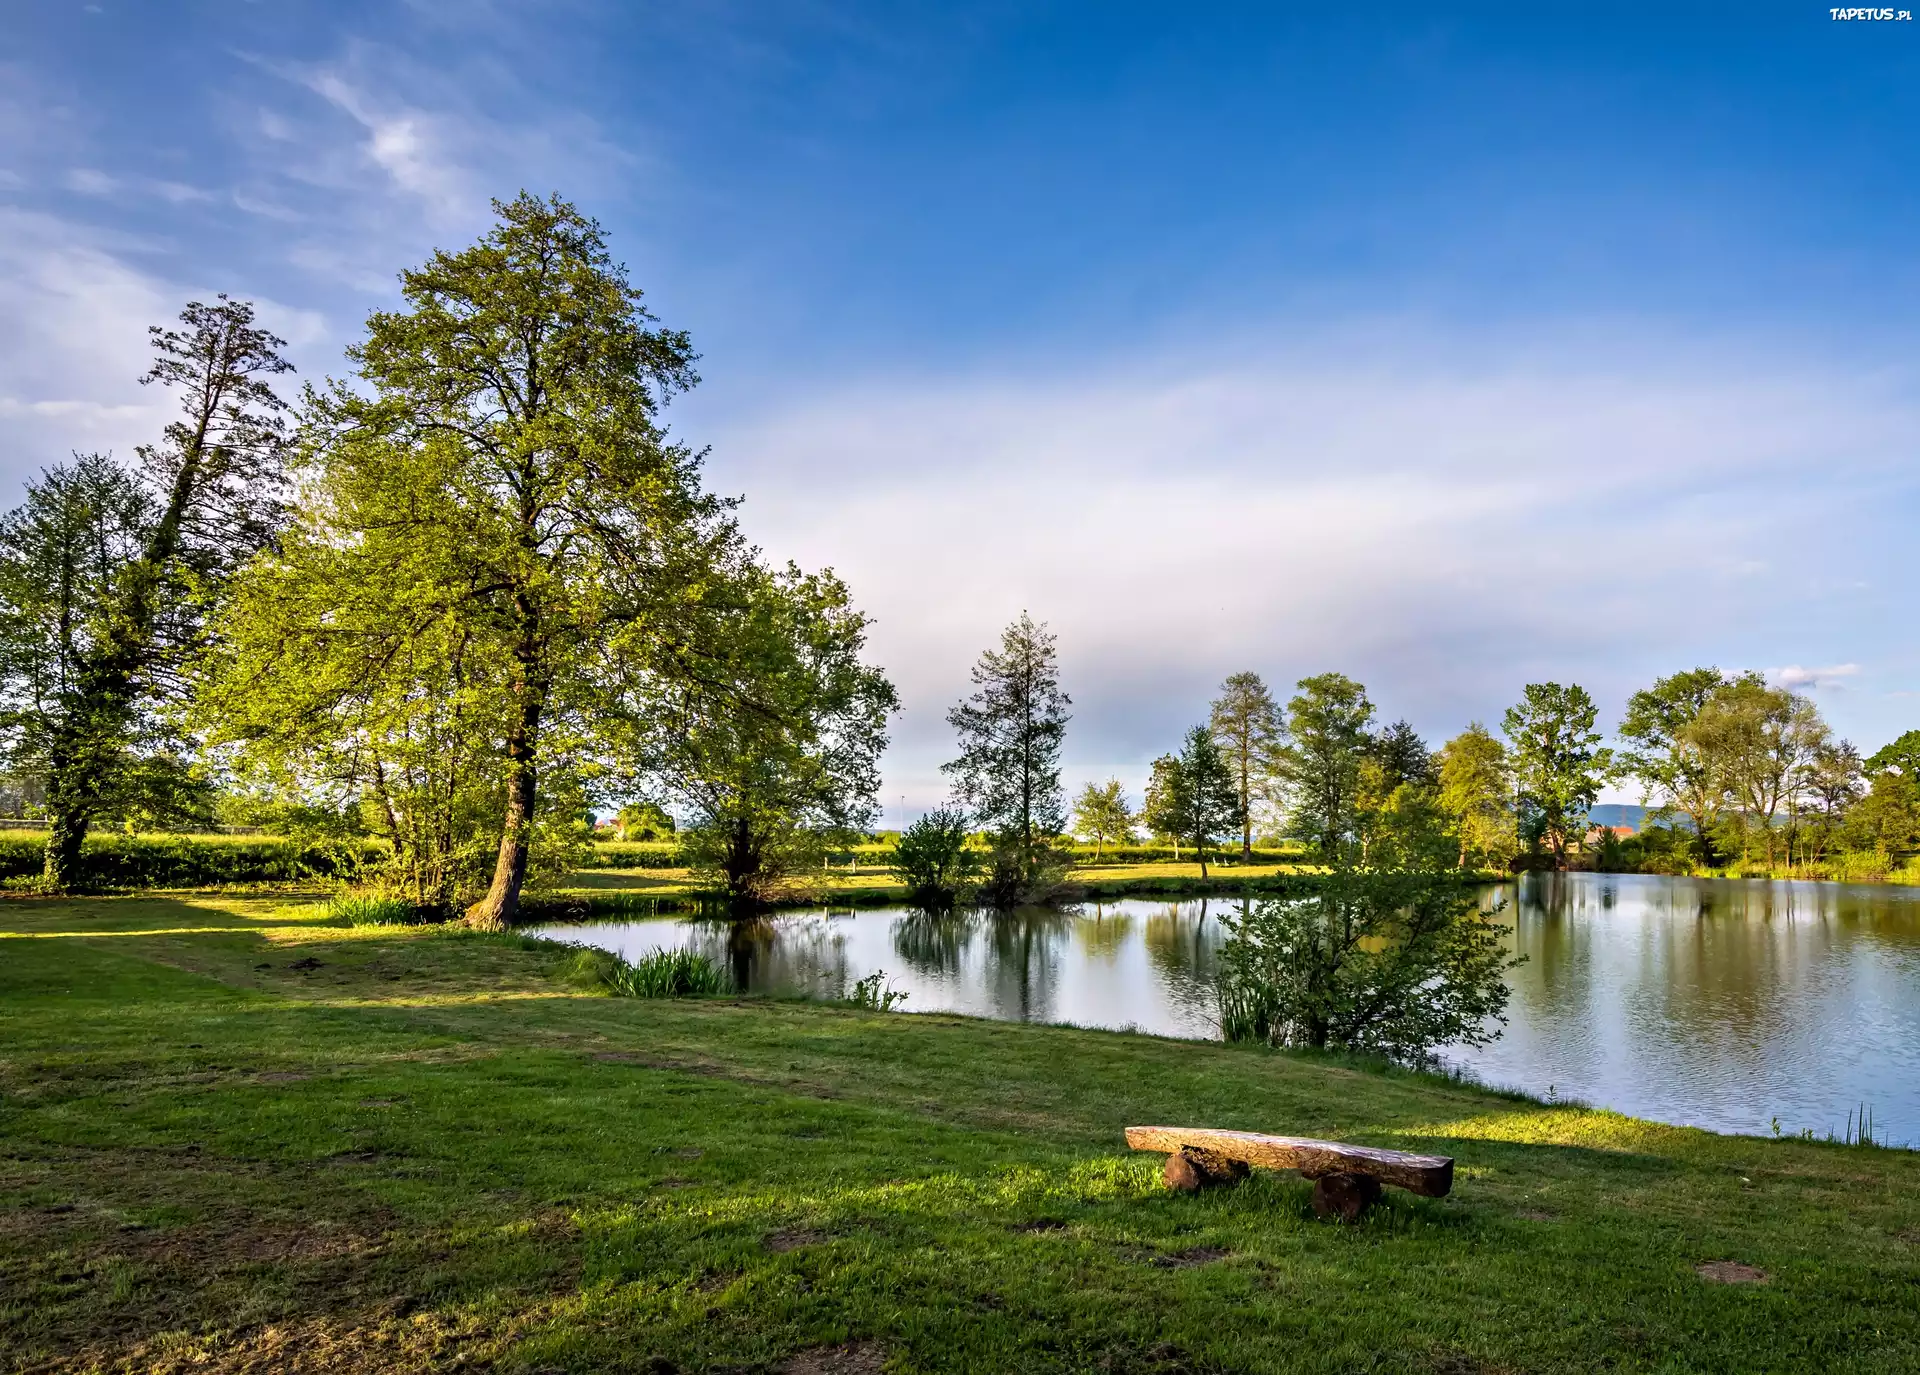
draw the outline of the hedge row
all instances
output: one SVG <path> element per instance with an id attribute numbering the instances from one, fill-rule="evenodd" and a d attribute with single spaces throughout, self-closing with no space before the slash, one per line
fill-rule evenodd
<path id="1" fill-rule="evenodd" d="M 351 847 L 310 845 L 275 836 L 129 836 L 111 833 L 89 834 L 82 851 L 81 882 L 92 888 L 174 888 L 348 877 L 359 863 L 380 859 L 387 851 L 378 841 L 362 841 Z M 0 880 L 30 879 L 43 871 L 45 832 L 0 833 Z"/>

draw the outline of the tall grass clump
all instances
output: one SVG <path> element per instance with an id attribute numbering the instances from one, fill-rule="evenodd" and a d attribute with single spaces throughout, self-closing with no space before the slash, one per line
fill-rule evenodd
<path id="1" fill-rule="evenodd" d="M 726 972 L 707 956 L 693 951 L 656 949 L 632 962 L 616 957 L 602 975 L 604 983 L 617 996 L 648 998 L 694 997 L 719 995 L 731 991 L 731 982 Z"/>
<path id="2" fill-rule="evenodd" d="M 427 919 L 427 915 L 412 903 L 396 897 L 372 894 L 344 894 L 329 901 L 326 906 L 328 916 L 337 920 L 344 920 L 353 927 L 367 927 L 417 924 Z"/>

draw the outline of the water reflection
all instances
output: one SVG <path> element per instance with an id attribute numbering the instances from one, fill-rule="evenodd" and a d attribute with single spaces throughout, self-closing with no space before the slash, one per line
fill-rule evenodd
<path id="1" fill-rule="evenodd" d="M 1541 875 L 1485 892 L 1526 963 L 1515 971 L 1507 1032 L 1496 1044 L 1458 1057 L 1488 1080 L 1575 1097 L 1645 1116 L 1730 1130 L 1764 1131 L 1776 1115 L 1785 1129 L 1836 1130 L 1862 1101 L 1897 1140 L 1920 1140 L 1920 893 L 1901 889 L 1586 875 Z M 1077 910 L 935 915 L 903 909 L 785 915 L 748 923 L 661 920 L 551 928 L 546 933 L 635 955 L 659 945 L 689 946 L 725 963 L 743 988 L 836 998 L 863 975 L 885 968 L 914 1011 L 949 1010 L 1008 1019 L 1122 1026 L 1181 1036 L 1217 1035 L 1213 992 L 1225 925 L 1246 903 L 1219 900 L 1089 904 Z"/>

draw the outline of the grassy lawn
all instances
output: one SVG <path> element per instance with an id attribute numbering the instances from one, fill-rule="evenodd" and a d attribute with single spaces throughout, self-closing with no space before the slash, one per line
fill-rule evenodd
<path id="1" fill-rule="evenodd" d="M 181 896 L 0 904 L 0 1305 L 0 1369 L 41 1371 L 1009 1371 L 1172 1372 L 1908 1371 L 1920 1368 L 1920 1157 L 1900 1152 L 1712 1135 L 1246 1048 L 768 1001 L 655 1002 L 609 999 L 575 983 L 573 956 L 512 937 L 336 929 L 270 900 Z M 1435 1202 L 1395 1193 L 1358 1228 L 1317 1222 L 1297 1178 L 1261 1174 L 1244 1187 L 1189 1199 L 1159 1188 L 1156 1158 L 1127 1153 L 1119 1129 L 1148 1121 L 1264 1129 L 1447 1152 L 1460 1160 L 1455 1195 Z M 1764 1283 L 1717 1283 L 1697 1271 L 1719 1261 L 1756 1267 Z"/>

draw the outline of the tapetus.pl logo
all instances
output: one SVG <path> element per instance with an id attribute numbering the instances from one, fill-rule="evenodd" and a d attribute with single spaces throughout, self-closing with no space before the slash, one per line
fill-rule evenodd
<path id="1" fill-rule="evenodd" d="M 1830 8 L 1831 19 L 1836 22 L 1853 21 L 1912 21 L 1913 11 L 1906 9 L 1878 8 Z"/>

